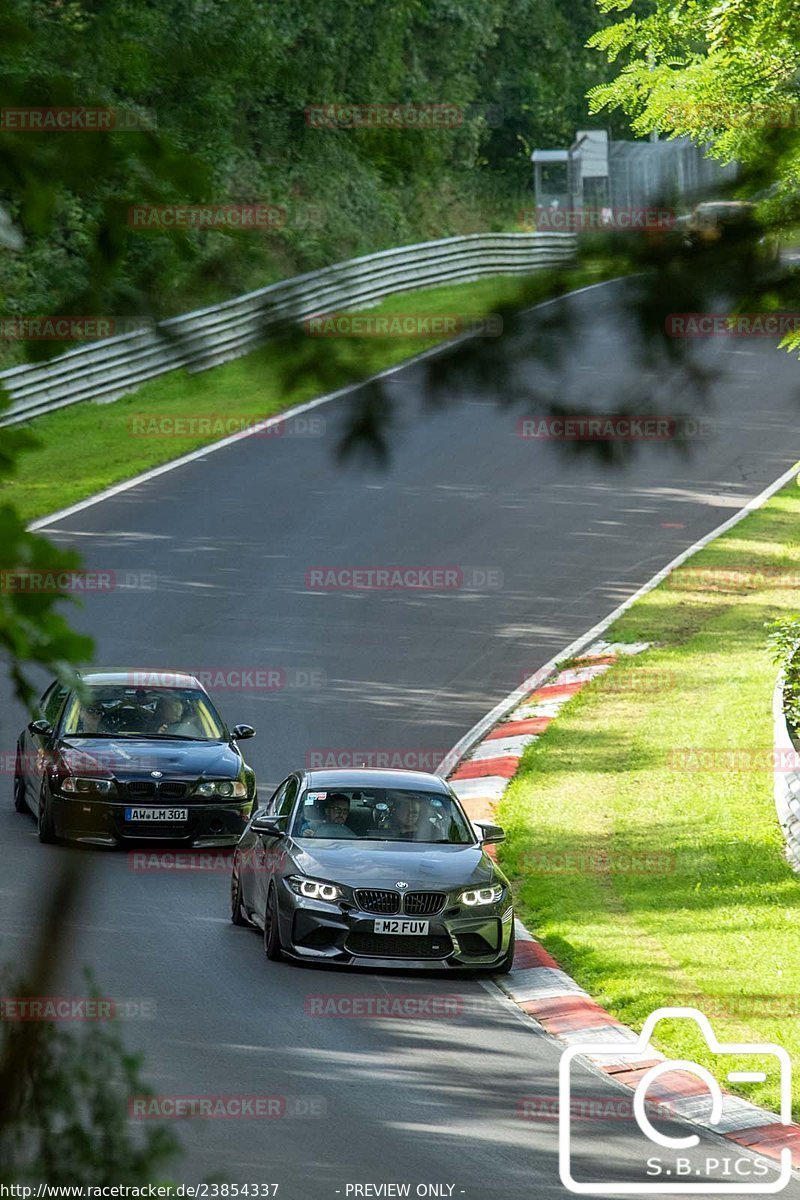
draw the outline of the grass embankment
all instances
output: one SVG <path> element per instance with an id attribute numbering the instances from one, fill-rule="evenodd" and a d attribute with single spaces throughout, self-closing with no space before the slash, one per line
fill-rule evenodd
<path id="1" fill-rule="evenodd" d="M 629 609 L 604 636 L 611 641 L 648 641 L 655 648 L 612 667 L 571 701 L 548 732 L 528 749 L 497 813 L 509 836 L 500 858 L 514 879 L 520 917 L 580 984 L 620 1020 L 639 1031 L 649 1012 L 666 1004 L 690 1005 L 704 1010 L 722 1041 L 777 1041 L 800 1066 L 800 881 L 786 863 L 773 801 L 771 700 L 777 670 L 768 654 L 764 622 L 800 609 L 800 487 L 792 483 Z M 673 1020 L 659 1026 L 656 1044 L 666 1053 L 706 1064 L 723 1084 L 726 1072 L 689 1028 Z M 777 1076 L 772 1070 L 766 1082 L 736 1087 L 754 1102 L 778 1108 Z M 795 1070 L 794 1113 L 800 1113 L 800 1071 Z M 589 861 L 599 850 L 608 853 L 604 864 Z M 687 748 L 719 752 L 712 755 L 680 753 Z M 725 761 L 727 749 L 740 752 L 739 761 Z"/>
<path id="2" fill-rule="evenodd" d="M 0 488 L 0 502 L 15 502 L 24 518 L 31 519 L 65 507 L 121 481 L 219 439 L 225 434 L 192 432 L 184 436 L 147 436 L 132 432 L 132 417 L 167 418 L 228 415 L 246 420 L 270 417 L 330 389 L 330 379 L 305 374 L 300 382 L 286 386 L 298 347 L 275 341 L 245 357 L 198 374 L 177 371 L 151 381 L 131 395 L 105 405 L 78 404 L 33 420 L 29 425 L 39 443 L 21 456 L 15 477 Z M 371 315 L 383 313 L 480 317 L 506 305 L 529 303 L 608 277 L 613 271 L 609 262 L 584 263 L 569 272 L 541 272 L 530 277 L 500 276 L 479 281 L 394 295 L 368 311 Z M 348 379 L 364 379 L 436 345 L 442 338 L 433 336 L 352 338 L 348 346 Z"/>

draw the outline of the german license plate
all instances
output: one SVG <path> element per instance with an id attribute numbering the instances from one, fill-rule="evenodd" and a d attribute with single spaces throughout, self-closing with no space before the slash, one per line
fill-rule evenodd
<path id="1" fill-rule="evenodd" d="M 178 822 L 188 820 L 188 808 L 158 808 L 136 807 L 125 807 L 125 821 L 130 822 Z"/>
<path id="2" fill-rule="evenodd" d="M 429 931 L 429 922 L 420 920 L 380 918 L 374 921 L 374 932 L 382 934 L 421 935 L 427 935 Z"/>

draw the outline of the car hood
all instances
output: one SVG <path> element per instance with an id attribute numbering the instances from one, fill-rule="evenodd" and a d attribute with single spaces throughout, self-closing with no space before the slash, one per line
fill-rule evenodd
<path id="1" fill-rule="evenodd" d="M 495 877 L 505 878 L 480 845 L 431 845 L 363 840 L 325 840 L 324 845 L 310 838 L 292 840 L 290 854 L 301 873 L 354 887 L 394 889 L 398 881 L 405 881 L 411 890 L 450 890 L 461 886 L 480 885 Z"/>
<path id="2" fill-rule="evenodd" d="M 102 773 L 110 773 L 119 779 L 147 777 L 153 769 L 161 771 L 164 778 L 195 778 L 203 775 L 233 779 L 238 774 L 242 759 L 228 743 L 184 740 L 165 740 L 142 738 L 109 738 L 71 737 L 61 743 L 60 753 L 66 765 L 74 772 L 98 770 Z"/>

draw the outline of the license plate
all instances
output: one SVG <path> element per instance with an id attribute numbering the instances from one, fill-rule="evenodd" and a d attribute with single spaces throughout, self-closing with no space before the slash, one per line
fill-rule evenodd
<path id="1" fill-rule="evenodd" d="M 374 932 L 384 934 L 417 935 L 427 935 L 429 930 L 429 921 L 381 918 L 374 921 Z"/>
<path id="2" fill-rule="evenodd" d="M 149 822 L 178 822 L 188 820 L 188 808 L 142 808 L 126 807 L 125 812 L 125 821 L 130 822 L 144 821 Z"/>

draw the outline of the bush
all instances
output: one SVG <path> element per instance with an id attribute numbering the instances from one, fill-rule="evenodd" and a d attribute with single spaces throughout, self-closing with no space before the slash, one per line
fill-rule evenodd
<path id="1" fill-rule="evenodd" d="M 770 630 L 768 642 L 774 662 L 782 668 L 784 676 L 784 687 L 783 702 L 784 712 L 793 737 L 800 737 L 800 656 L 797 651 L 800 647 L 800 615 L 773 620 L 765 626 Z"/>

